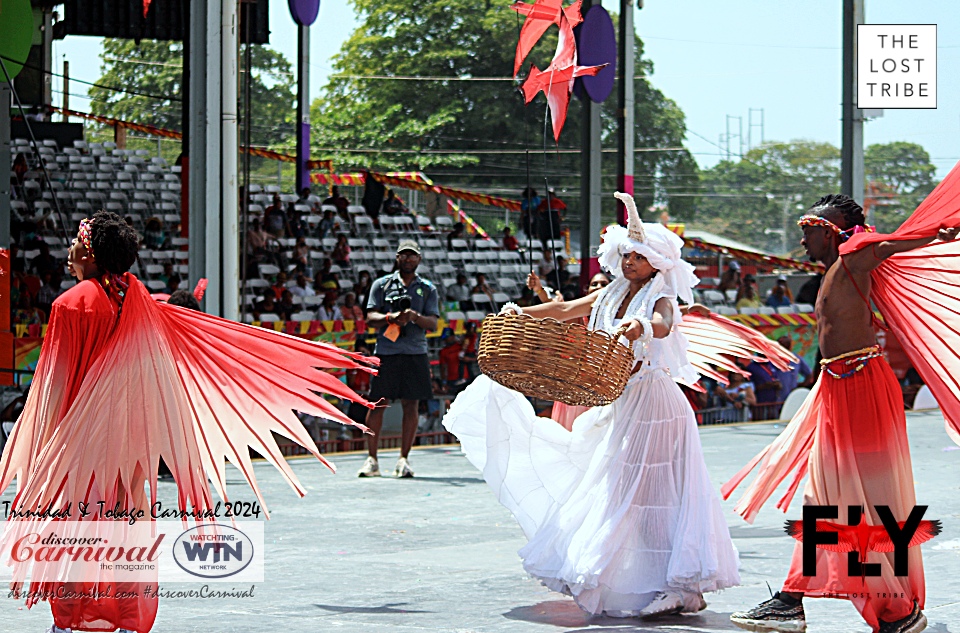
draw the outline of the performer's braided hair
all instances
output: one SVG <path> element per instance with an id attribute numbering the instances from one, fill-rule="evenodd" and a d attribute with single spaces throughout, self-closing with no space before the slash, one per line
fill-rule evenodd
<path id="1" fill-rule="evenodd" d="M 91 219 L 91 242 L 96 263 L 102 272 L 121 275 L 129 270 L 137 258 L 139 239 L 135 229 L 126 223 L 121 216 L 109 211 L 98 211 Z"/>
<path id="2" fill-rule="evenodd" d="M 866 220 L 861 206 L 848 196 L 841 194 L 830 194 L 819 199 L 810 209 L 812 213 L 821 217 L 838 213 L 842 216 L 845 226 L 840 227 L 845 230 L 850 229 L 855 226 L 864 226 Z"/>

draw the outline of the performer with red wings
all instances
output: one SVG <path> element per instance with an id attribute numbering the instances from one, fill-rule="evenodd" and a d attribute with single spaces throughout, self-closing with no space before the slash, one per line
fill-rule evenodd
<path id="1" fill-rule="evenodd" d="M 960 219 L 960 168 L 956 167 L 901 228 L 891 235 L 878 235 L 866 226 L 862 208 L 848 196 L 832 195 L 821 198 L 799 222 L 804 232 L 803 244 L 812 260 L 822 261 L 827 269 L 816 305 L 823 372 L 805 402 L 783 433 L 722 488 L 725 499 L 758 464 L 759 474 L 735 509 L 750 523 L 778 485 L 793 472 L 792 482 L 776 506 L 785 511 L 803 476 L 810 474 L 804 494 L 804 505 L 863 506 L 867 525 L 880 526 L 876 505 L 887 505 L 898 520 L 905 519 L 914 507 L 915 498 L 902 395 L 899 384 L 876 343 L 871 297 L 912 361 L 941 404 L 951 436 L 956 440 L 960 410 L 957 378 L 960 374 L 960 298 L 955 288 L 960 284 L 960 245 L 954 239 Z M 798 543 L 784 589 L 756 608 L 730 616 L 734 624 L 751 631 L 805 631 L 802 597 L 848 596 L 872 630 L 884 633 L 916 633 L 927 626 L 922 610 L 926 593 L 920 548 L 909 550 L 908 577 L 895 576 L 892 554 L 878 555 L 882 574 L 864 579 L 848 577 L 846 554 L 817 549 L 817 576 L 802 575 L 802 546 Z"/>
<path id="2" fill-rule="evenodd" d="M 153 300 L 144 285 L 128 271 L 137 257 L 137 234 L 117 214 L 100 211 L 90 220 L 84 220 L 68 255 L 68 267 L 80 282 L 54 301 L 47 332 L 29 396 L 0 461 L 0 493 L 18 479 L 13 508 L 35 509 L 104 501 L 107 508 L 150 510 L 143 485 L 149 483 L 151 505 L 157 501 L 157 466 L 162 457 L 176 481 L 180 511 L 211 509 L 215 503 L 207 479 L 226 501 L 225 459 L 236 465 L 263 504 L 251 464 L 250 448 L 275 466 L 301 497 L 305 492 L 279 450 L 272 433 L 293 439 L 328 466 L 292 409 L 350 424 L 354 423 L 319 394 L 330 394 L 371 406 L 332 375 L 317 369 L 372 369 L 360 364 L 361 357 L 331 346 L 241 324 Z M 157 597 L 50 598 L 55 625 L 50 631 L 150 631 L 157 613 Z M 31 607 L 46 590 L 57 594 L 58 583 L 32 582 L 27 603 Z M 26 570 L 14 565 L 14 582 L 22 582 Z M 8 521 L 7 538 L 16 528 L 17 521 Z M 80 591 L 98 588 L 92 582 Z"/>

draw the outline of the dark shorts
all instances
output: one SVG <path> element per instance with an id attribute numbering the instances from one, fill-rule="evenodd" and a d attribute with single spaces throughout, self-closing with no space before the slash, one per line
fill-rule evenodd
<path id="1" fill-rule="evenodd" d="M 371 391 L 368 399 L 373 403 L 382 398 L 390 400 L 429 400 L 432 396 L 432 385 L 428 358 L 426 354 L 418 355 L 410 355 L 401 354 L 381 356 L 379 373 L 371 379 Z"/>

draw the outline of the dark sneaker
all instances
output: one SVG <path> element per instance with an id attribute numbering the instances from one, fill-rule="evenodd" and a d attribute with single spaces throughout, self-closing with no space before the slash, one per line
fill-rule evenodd
<path id="1" fill-rule="evenodd" d="M 911 614 L 895 622 L 888 623 L 880 620 L 880 624 L 879 633 L 918 633 L 926 628 L 927 624 L 927 620 L 922 612 L 919 608 L 918 603 L 914 602 L 914 608 Z"/>
<path id="2" fill-rule="evenodd" d="M 732 614 L 730 618 L 732 623 L 741 628 L 749 631 L 760 632 L 772 631 L 782 633 L 803 633 L 806 629 L 805 617 L 802 602 L 777 592 L 772 598 L 745 612 L 737 612 Z"/>

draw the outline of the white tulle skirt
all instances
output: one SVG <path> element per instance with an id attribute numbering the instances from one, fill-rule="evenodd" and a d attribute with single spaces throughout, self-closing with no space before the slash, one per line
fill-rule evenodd
<path id="1" fill-rule="evenodd" d="M 483 475 L 503 505 L 513 513 L 529 541 L 519 552 L 525 569 L 552 590 L 571 595 L 585 612 L 624 616 L 639 613 L 659 591 L 674 590 L 682 595 L 687 609 L 696 610 L 702 593 L 739 585 L 738 559 L 715 491 L 706 470 L 694 415 L 681 391 L 664 371 L 654 371 L 632 379 L 622 396 L 611 405 L 589 409 L 577 418 L 570 432 L 549 418 L 537 418 L 530 403 L 521 395 L 482 376 L 457 397 L 443 421 L 445 427 L 459 438 L 464 453 Z"/>

